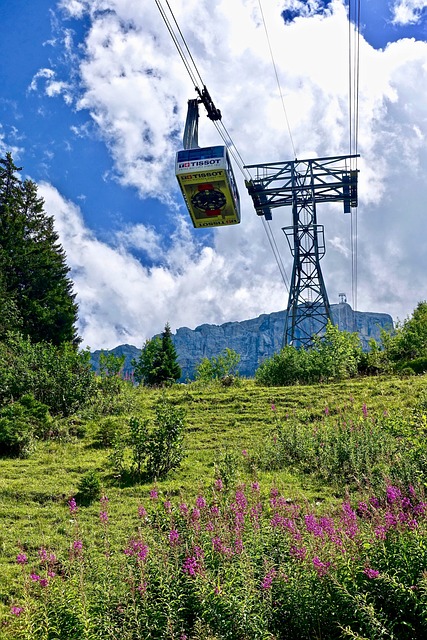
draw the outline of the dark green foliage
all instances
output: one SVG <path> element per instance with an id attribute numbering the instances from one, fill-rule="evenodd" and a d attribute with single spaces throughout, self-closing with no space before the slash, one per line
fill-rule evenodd
<path id="1" fill-rule="evenodd" d="M 238 376 L 238 365 L 240 361 L 240 355 L 230 348 L 227 348 L 217 356 L 209 359 L 204 357 L 196 369 L 196 379 L 205 382 L 213 380 L 224 380 Z"/>
<path id="2" fill-rule="evenodd" d="M 121 421 L 116 418 L 112 417 L 106 417 L 100 421 L 94 438 L 95 445 L 100 448 L 109 448 L 113 446 L 115 441 L 120 434 L 123 428 L 122 427 Z"/>
<path id="3" fill-rule="evenodd" d="M 28 339 L 23 339 L 20 335 L 9 336 L 8 343 L 0 343 L 0 405 L 20 398 L 29 392 L 39 401 L 47 405 L 52 413 L 66 415 L 73 413 L 91 397 L 95 387 L 95 376 L 90 365 L 90 355 L 88 351 L 77 351 L 74 346 L 67 342 L 60 346 L 43 343 L 33 343 Z"/>
<path id="4" fill-rule="evenodd" d="M 149 422 L 147 419 L 143 420 L 134 417 L 130 419 L 129 428 L 129 443 L 132 453 L 133 473 L 140 477 L 142 472 L 143 467 L 148 454 L 149 444 L 148 424 Z"/>
<path id="5" fill-rule="evenodd" d="M 125 360 L 125 355 L 117 356 L 112 353 L 101 351 L 99 359 L 99 368 L 100 386 L 101 390 L 107 394 L 116 394 L 120 393 L 123 381 L 121 377 L 121 372 L 122 372 Z"/>
<path id="6" fill-rule="evenodd" d="M 403 360 L 410 361 L 415 359 L 427 357 L 427 302 L 423 301 L 418 304 L 411 317 L 404 321 L 402 325 L 398 327 L 394 336 L 389 346 L 390 357 L 395 362 Z"/>
<path id="7" fill-rule="evenodd" d="M 22 325 L 21 317 L 14 298 L 12 294 L 7 290 L 1 264 L 2 255 L 0 251 L 0 341 L 4 341 L 12 328 L 19 329 Z"/>
<path id="8" fill-rule="evenodd" d="M 176 382 L 181 376 L 181 369 L 177 361 L 177 354 L 172 339 L 170 325 L 167 323 L 161 337 L 157 336 L 146 342 L 137 361 L 131 362 L 135 368 L 134 373 L 135 380 L 150 386 L 160 386 Z"/>
<path id="9" fill-rule="evenodd" d="M 305 381 L 308 376 L 308 369 L 307 364 L 308 356 L 306 350 L 299 350 L 292 346 L 286 346 L 278 353 L 273 355 L 273 357 L 264 361 L 257 370 L 255 376 L 255 380 L 260 384 L 267 386 L 285 386 L 294 384 Z"/>
<path id="10" fill-rule="evenodd" d="M 397 325 L 393 332 L 381 331 L 381 345 L 370 344 L 370 351 L 363 357 L 361 369 L 362 373 L 387 373 L 394 371 L 404 375 L 423 374 L 427 369 L 427 302 L 423 301 L 418 304 L 412 315 L 402 323 Z"/>
<path id="11" fill-rule="evenodd" d="M 184 455 L 183 446 L 184 431 L 185 425 L 184 418 L 185 414 L 183 409 L 175 407 L 170 401 L 163 397 L 157 404 L 155 408 L 155 416 L 154 427 L 150 435 L 148 443 L 148 449 L 147 472 L 150 477 L 160 479 L 165 477 L 172 470 L 178 468 Z"/>
<path id="12" fill-rule="evenodd" d="M 47 407 L 41 403 L 36 401 L 32 395 L 25 395 L 18 401 L 10 404 L 0 409 L 0 456 L 8 455 L 24 457 L 28 456 L 34 448 L 37 438 L 42 437 L 46 435 L 51 425 L 51 419 Z"/>
<path id="13" fill-rule="evenodd" d="M 9 329 L 20 330 L 34 342 L 46 341 L 58 345 L 67 342 L 78 343 L 75 325 L 77 318 L 77 308 L 72 291 L 72 282 L 68 277 L 69 269 L 66 264 L 64 251 L 58 241 L 58 235 L 54 229 L 54 219 L 43 211 L 43 199 L 38 197 L 36 184 L 29 180 L 22 181 L 16 176 L 20 169 L 14 165 L 12 157 L 8 152 L 5 158 L 0 159 L 0 271 L 2 275 L 2 284 L 0 288 L 0 308 L 4 306 L 11 319 Z"/>
<path id="14" fill-rule="evenodd" d="M 80 504 L 87 505 L 100 498 L 101 494 L 101 482 L 98 473 L 94 470 L 90 470 L 82 476 L 78 484 L 78 493 L 76 497 L 77 500 Z"/>
<path id="15" fill-rule="evenodd" d="M 155 418 L 151 428 L 149 419 L 137 417 L 132 417 L 129 422 L 129 431 L 127 435 L 117 431 L 113 443 L 113 449 L 109 457 L 110 463 L 116 477 L 121 478 L 127 475 L 140 480 L 145 475 L 149 480 L 165 478 L 170 471 L 179 467 L 184 454 L 183 443 L 185 423 L 184 418 L 184 410 L 176 407 L 163 396 L 155 406 Z M 131 459 L 129 467 L 127 463 L 129 450 Z"/>
<path id="16" fill-rule="evenodd" d="M 339 330 L 336 326 L 328 322 L 324 337 L 314 336 L 312 348 L 308 350 L 298 349 L 292 346 L 285 346 L 281 352 L 262 363 L 256 372 L 255 378 L 258 383 L 269 386 L 284 386 L 297 383 L 308 384 L 340 380 L 353 377 L 357 374 L 360 361 L 362 357 L 362 352 L 359 338 L 357 334 Z"/>

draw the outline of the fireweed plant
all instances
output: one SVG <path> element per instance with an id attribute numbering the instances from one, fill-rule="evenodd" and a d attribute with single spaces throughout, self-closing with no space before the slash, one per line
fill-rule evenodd
<path id="1" fill-rule="evenodd" d="M 34 640 L 175 639 L 280 639 L 397 638 L 401 640 L 427 637 L 427 504 L 421 491 L 388 483 L 381 494 L 368 494 L 353 503 L 346 499 L 331 513 L 289 499 L 276 487 L 263 487 L 256 481 L 227 490 L 219 477 L 210 490 L 189 503 L 177 499 L 172 502 L 153 487 L 147 505 L 135 505 L 135 528 L 122 538 L 115 533 L 107 496 L 101 498 L 97 531 L 87 532 L 79 522 L 79 508 L 73 499 L 68 503 L 69 539 L 68 549 L 40 549 L 31 555 L 18 548 L 16 558 L 22 574 L 20 594 L 12 603 L 6 624 L 8 637 Z"/>
<path id="2" fill-rule="evenodd" d="M 247 454 L 245 461 L 246 469 L 275 470 L 291 468 L 304 474 L 311 474 L 340 490 L 366 488 L 380 490 L 384 485 L 384 478 L 388 478 L 393 482 L 406 485 L 423 483 L 423 478 L 427 471 L 427 456 L 425 442 L 427 427 L 425 412 L 414 410 L 410 416 L 395 412 L 391 415 L 385 410 L 380 414 L 373 412 L 364 402 L 360 408 L 351 397 L 348 406 L 335 410 L 325 404 L 323 417 L 310 420 L 311 416 L 296 415 L 292 413 L 280 414 L 275 405 L 271 405 L 273 427 L 265 445 L 254 454 Z"/>

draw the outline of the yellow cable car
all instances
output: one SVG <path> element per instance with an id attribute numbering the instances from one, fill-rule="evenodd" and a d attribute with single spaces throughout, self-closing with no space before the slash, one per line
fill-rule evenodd
<path id="1" fill-rule="evenodd" d="M 176 158 L 176 174 L 182 193 L 195 228 L 201 228 L 233 225 L 240 223 L 240 199 L 228 152 L 226 146 L 214 146 L 203 148 L 195 148 L 178 151 Z"/>

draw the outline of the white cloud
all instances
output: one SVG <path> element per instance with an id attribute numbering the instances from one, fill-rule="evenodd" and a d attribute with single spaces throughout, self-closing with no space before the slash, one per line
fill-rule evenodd
<path id="1" fill-rule="evenodd" d="M 73 101 L 71 87 L 70 83 L 63 81 L 55 80 L 55 71 L 48 68 L 42 68 L 33 77 L 28 89 L 30 91 L 38 91 L 38 83 L 39 79 L 44 79 L 46 80 L 44 92 L 49 97 L 54 97 L 62 95 L 67 105 L 71 105 Z"/>
<path id="2" fill-rule="evenodd" d="M 41 78 L 49 79 L 53 77 L 54 77 L 55 73 L 52 69 L 44 68 L 42 68 L 34 75 L 31 82 L 29 86 L 29 90 L 34 91 L 38 90 L 38 80 Z"/>
<path id="3" fill-rule="evenodd" d="M 393 23 L 400 25 L 415 24 L 421 20 L 423 11 L 427 6 L 427 0 L 397 0 L 393 7 Z"/>
<path id="4" fill-rule="evenodd" d="M 128 0 L 64 1 L 68 14 L 78 18 L 87 13 L 91 21 L 79 67 L 81 96 L 76 107 L 90 115 L 106 143 L 122 184 L 136 187 L 142 197 L 157 197 L 170 207 L 168 243 L 164 242 L 160 229 L 141 224 L 121 230 L 108 247 L 87 231 L 78 209 L 47 184 L 42 187 L 49 213 L 54 214 L 71 265 L 78 295 L 84 339 L 92 348 L 130 342 L 138 345 L 170 321 L 173 328 L 247 318 L 286 307 L 287 297 L 267 241 L 239 175 L 243 209 L 242 225 L 216 231 L 212 246 L 204 246 L 206 234 L 190 233 L 173 173 L 174 154 L 180 145 L 187 101 L 195 92 L 154 4 Z M 358 220 L 358 308 L 405 317 L 427 293 L 425 280 L 427 224 L 424 216 L 427 166 L 425 102 L 427 98 L 427 43 L 403 39 L 378 52 L 360 37 L 359 153 L 360 189 Z M 256 0 L 176 0 L 172 7 L 212 97 L 223 114 L 224 122 L 246 163 L 291 160 L 294 156 Z M 348 154 L 348 27 L 345 7 L 341 0 L 333 0 L 326 14 L 305 16 L 285 26 L 279 14 L 290 2 L 270 0 L 263 7 L 298 158 Z M 322 265 L 331 302 L 338 302 L 338 292 L 345 291 L 351 301 L 350 219 L 338 208 L 323 206 L 318 209 L 318 221 L 325 225 L 327 252 Z M 290 210 L 275 211 L 272 225 L 289 274 L 292 260 L 281 227 L 291 224 Z M 202 113 L 198 134 L 202 146 L 219 142 L 217 131 Z M 131 254 L 142 251 L 155 266 L 146 267 Z M 426 3 L 399 4 L 417 13 Z"/>
<path id="5" fill-rule="evenodd" d="M 168 320 L 174 330 L 182 326 L 192 326 L 215 320 L 224 322 L 236 316 L 244 317 L 255 312 L 259 299 L 266 294 L 263 278 L 255 273 L 246 286 L 240 282 L 238 287 L 229 288 L 236 265 L 212 248 L 200 246 L 192 237 L 184 220 L 179 220 L 172 235 L 172 243 L 167 253 L 162 250 L 159 239 L 153 230 L 140 225 L 132 231 L 132 236 L 124 242 L 125 230 L 113 238 L 114 247 L 100 241 L 86 228 L 79 208 L 67 200 L 49 183 L 40 183 L 39 192 L 44 199 L 46 212 L 55 217 L 55 225 L 66 253 L 77 295 L 80 320 L 79 326 L 85 344 L 93 348 L 112 347 L 125 342 L 141 346 L 146 339 L 162 330 Z M 145 267 L 127 250 L 127 245 L 138 246 L 157 258 L 160 264 L 151 268 Z"/>

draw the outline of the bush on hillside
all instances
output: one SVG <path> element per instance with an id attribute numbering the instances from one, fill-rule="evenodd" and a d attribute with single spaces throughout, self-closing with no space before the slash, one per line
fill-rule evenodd
<path id="1" fill-rule="evenodd" d="M 26 457 L 33 451 L 37 439 L 43 437 L 48 433 L 51 426 L 52 420 L 49 414 L 48 407 L 34 399 L 32 395 L 24 395 L 19 401 L 11 403 L 0 409 L 0 455 L 7 456 L 13 456 Z"/>
<path id="2" fill-rule="evenodd" d="M 184 445 L 185 413 L 183 409 L 175 407 L 167 398 L 163 397 L 154 406 L 155 416 L 154 422 L 151 426 L 149 419 L 133 416 L 129 421 L 129 432 L 125 435 L 117 430 L 113 443 L 113 449 L 109 458 L 115 477 L 130 476 L 140 480 L 144 475 L 151 479 L 164 479 L 169 472 L 179 467 L 184 455 Z"/>
<path id="3" fill-rule="evenodd" d="M 79 351 L 69 342 L 57 347 L 48 343 L 33 343 L 27 338 L 15 334 L 9 336 L 7 342 L 0 343 L 0 406 L 12 401 L 18 400 L 28 393 L 32 394 L 36 400 L 48 406 L 51 413 L 69 416 L 89 400 L 95 388 L 95 376 L 91 368 L 89 350 Z"/>
<path id="4" fill-rule="evenodd" d="M 230 385 L 238 375 L 238 367 L 240 360 L 240 355 L 230 348 L 226 348 L 217 356 L 210 358 L 203 358 L 196 368 L 196 380 L 207 382 L 214 380 L 219 380 L 224 381 L 224 386 L 230 386 Z"/>
<path id="5" fill-rule="evenodd" d="M 340 330 L 329 322 L 326 328 L 325 335 L 321 337 L 315 336 L 313 340 L 313 346 L 308 350 L 291 346 L 286 346 L 277 354 L 263 362 L 255 373 L 255 378 L 258 383 L 268 386 L 285 386 L 299 383 L 304 384 L 346 379 L 357 374 L 362 354 L 359 338 L 357 334 Z"/>

